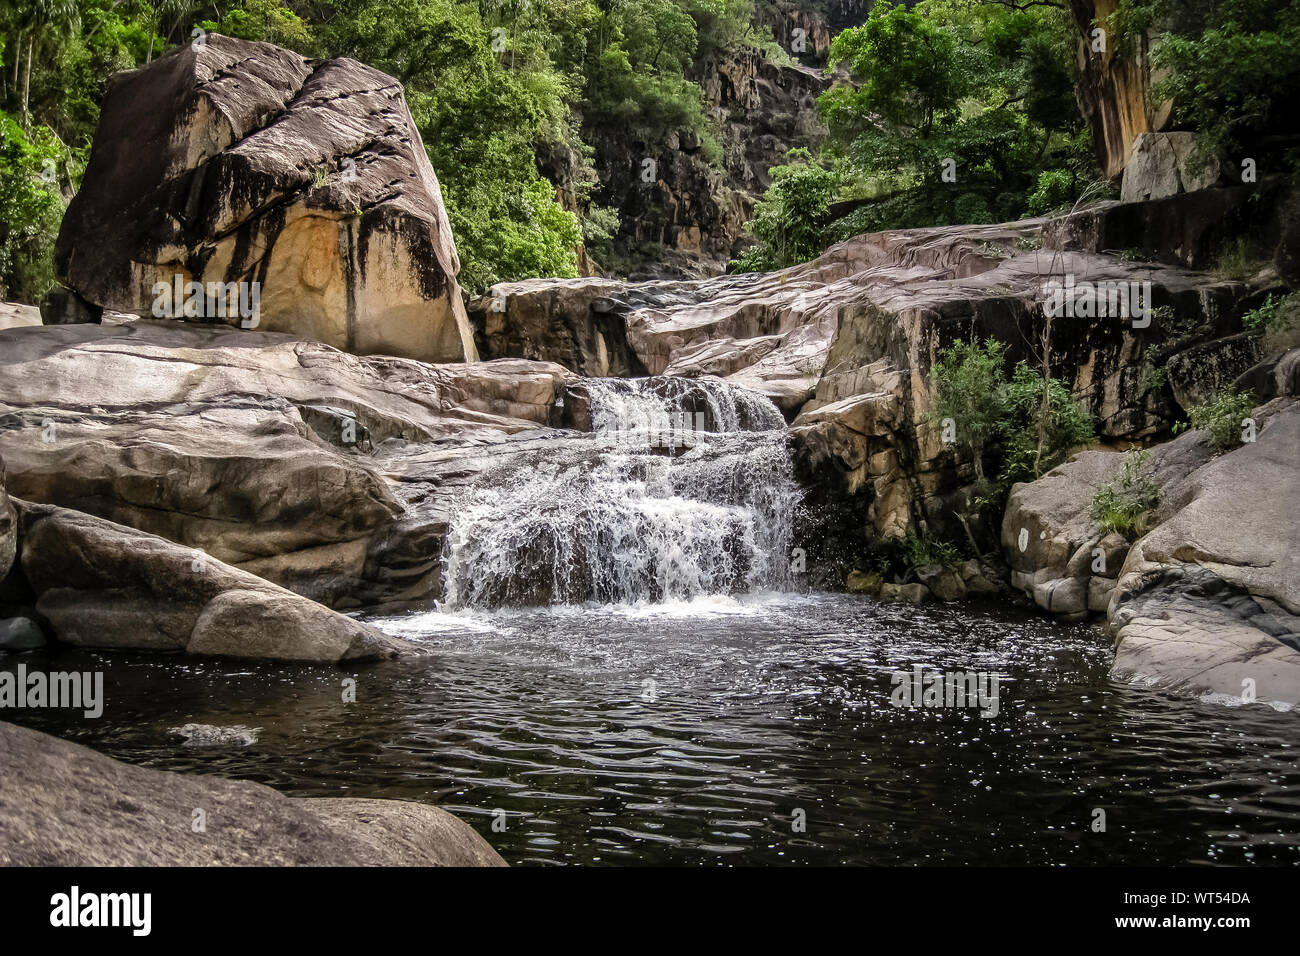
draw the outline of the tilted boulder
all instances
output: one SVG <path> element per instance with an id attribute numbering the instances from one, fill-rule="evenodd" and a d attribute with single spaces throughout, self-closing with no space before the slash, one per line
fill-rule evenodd
<path id="1" fill-rule="evenodd" d="M 228 566 L 198 550 L 75 511 L 17 501 L 21 530 L 20 563 L 39 612 L 62 641 L 79 646 L 120 649 L 185 651 L 192 654 L 279 661 L 332 662 L 398 657 L 419 652 L 411 645 L 243 571 Z"/>
<path id="2" fill-rule="evenodd" d="M 1104 452 L 1084 452 L 1035 481 L 1013 486 L 1002 527 L 1002 548 L 1012 568 L 1011 582 L 1045 609 L 1065 618 L 1083 617 L 1087 611 L 1103 611 L 1117 647 L 1112 671 L 1118 676 L 1183 691 L 1219 694 L 1245 701 L 1256 699 L 1286 706 L 1300 703 L 1300 550 L 1294 502 L 1300 491 L 1296 465 L 1300 450 L 1300 403 L 1287 394 L 1251 412 L 1259 430 L 1255 441 L 1218 456 L 1204 444 L 1205 433 L 1193 430 L 1152 450 L 1149 468 L 1162 497 L 1150 517 L 1151 529 L 1132 543 L 1115 534 L 1104 535 L 1088 512 L 1096 491 L 1119 475 L 1125 456 Z"/>
<path id="3" fill-rule="evenodd" d="M 472 360 L 476 354 L 456 279 L 459 263 L 440 189 L 397 79 L 348 58 L 315 62 L 269 44 L 209 35 L 140 69 L 115 76 L 109 84 L 85 177 L 64 218 L 55 255 L 60 279 L 94 308 L 290 332 L 359 354 L 382 353 L 433 361 Z"/>

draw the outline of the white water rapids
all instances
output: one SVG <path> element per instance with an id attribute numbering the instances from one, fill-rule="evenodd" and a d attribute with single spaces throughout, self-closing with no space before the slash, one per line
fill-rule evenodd
<path id="1" fill-rule="evenodd" d="M 792 514 L 799 497 L 792 475 L 784 422 L 777 408 L 764 396 L 717 380 L 651 379 L 586 379 L 594 435 L 558 440 L 542 454 L 489 472 L 455 505 L 445 545 L 444 599 L 450 607 L 488 607 L 595 602 L 621 604 L 687 600 L 705 595 L 783 589 L 789 577 Z"/>

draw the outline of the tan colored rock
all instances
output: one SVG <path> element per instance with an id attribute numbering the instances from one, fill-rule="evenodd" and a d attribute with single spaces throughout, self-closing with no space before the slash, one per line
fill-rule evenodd
<path id="1" fill-rule="evenodd" d="M 397 80 L 351 59 L 311 61 L 275 46 L 209 34 L 200 43 L 183 45 L 143 68 L 111 78 L 85 177 L 64 218 L 55 256 L 60 279 L 93 305 L 144 316 L 183 318 L 182 303 L 159 293 L 197 281 L 209 298 L 195 302 L 208 321 L 292 333 L 357 353 L 383 353 L 437 362 L 477 358 L 456 278 L 459 262 L 439 186 Z M 233 298 L 224 286 L 214 297 L 208 283 L 241 284 Z M 242 294 L 244 310 L 232 309 Z"/>

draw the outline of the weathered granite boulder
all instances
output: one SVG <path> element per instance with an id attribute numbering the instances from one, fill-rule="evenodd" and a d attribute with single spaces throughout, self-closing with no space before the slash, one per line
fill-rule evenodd
<path id="1" fill-rule="evenodd" d="M 1261 700 L 1284 704 L 1300 703 L 1300 526 L 1294 506 L 1300 487 L 1300 403 L 1286 394 L 1251 413 L 1259 426 L 1256 441 L 1218 455 L 1204 444 L 1204 434 L 1193 430 L 1152 450 L 1150 469 L 1162 497 L 1151 517 L 1152 529 L 1134 542 L 1101 533 L 1087 513 L 1097 488 L 1119 475 L 1123 455 L 1105 452 L 1084 452 L 1034 482 L 1013 487 L 1002 529 L 1003 550 L 1012 568 L 1011 582 L 1045 609 L 1069 619 L 1085 617 L 1089 611 L 1105 613 L 1117 646 L 1115 674 L 1177 689 L 1239 697 L 1247 690 Z"/>
<path id="2" fill-rule="evenodd" d="M 419 653 L 411 645 L 193 549 L 83 513 L 19 500 L 22 573 L 35 598 L 35 608 L 62 641 L 84 647 L 148 650 L 182 650 L 189 653 L 251 659 L 326 662 L 387 658 Z"/>
<path id="3" fill-rule="evenodd" d="M 1201 165 L 1192 158 L 1197 145 L 1197 135 L 1190 132 L 1142 132 L 1134 139 L 1128 161 L 1124 168 L 1120 198 L 1124 202 L 1136 202 L 1173 196 L 1181 192 L 1192 192 L 1213 186 L 1219 178 L 1218 164 L 1214 160 Z"/>
<path id="4" fill-rule="evenodd" d="M 397 80 L 351 59 L 312 61 L 278 47 L 211 34 L 140 69 L 111 78 L 83 183 L 64 217 L 55 255 L 59 277 L 81 299 L 99 308 L 292 333 L 357 353 L 382 353 L 434 361 L 460 361 L 476 357 L 456 278 L 460 266 L 438 184 Z M 191 295 L 190 281 L 203 285 L 202 295 Z"/>
<path id="5" fill-rule="evenodd" d="M 503 859 L 471 827 L 436 806 L 391 800 L 287 797 L 260 783 L 228 780 L 210 774 L 190 775 L 131 766 L 74 743 L 7 723 L 0 723 L 0 866 L 505 866 Z M 192 825 L 196 808 L 205 812 L 205 828 L 197 833 Z"/>
<path id="6" fill-rule="evenodd" d="M 8 460 L 10 489 L 21 498 L 84 511 L 197 549 L 336 608 L 437 595 L 440 528 L 411 512 L 412 485 L 390 481 L 372 454 L 385 441 L 480 443 L 538 427 L 548 422 L 556 395 L 569 376 L 560 367 L 520 361 L 434 365 L 388 357 L 359 357 L 281 334 L 142 320 L 125 326 L 63 326 L 0 331 L 0 451 Z"/>

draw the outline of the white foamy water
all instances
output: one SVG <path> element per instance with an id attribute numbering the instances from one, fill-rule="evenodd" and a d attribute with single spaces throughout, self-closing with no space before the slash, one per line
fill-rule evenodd
<path id="1" fill-rule="evenodd" d="M 525 464 L 517 461 L 487 474 L 456 504 L 446 541 L 444 593 L 449 608 L 584 603 L 643 605 L 785 587 L 789 572 L 792 510 L 798 501 L 781 414 L 766 397 L 720 381 L 644 380 L 587 380 L 596 436 L 561 444 Z M 704 428 L 683 445 L 652 440 L 685 414 Z"/>

